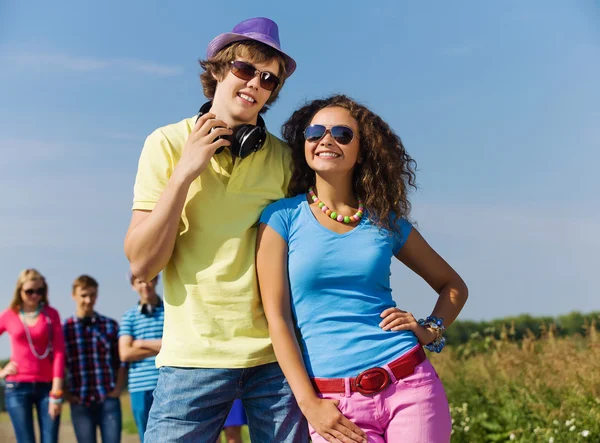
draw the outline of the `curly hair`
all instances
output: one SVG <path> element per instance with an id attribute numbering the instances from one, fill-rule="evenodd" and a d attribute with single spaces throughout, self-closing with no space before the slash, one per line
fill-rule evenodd
<path id="1" fill-rule="evenodd" d="M 204 72 L 200 76 L 204 94 L 209 100 L 213 100 L 216 90 L 218 81 L 214 78 L 223 79 L 230 70 L 229 63 L 239 58 L 243 58 L 251 63 L 267 63 L 273 60 L 277 60 L 279 68 L 279 72 L 278 76 L 280 82 L 276 89 L 271 94 L 265 105 L 259 113 L 264 113 L 269 109 L 269 105 L 273 104 L 277 99 L 286 79 L 286 67 L 284 59 L 278 51 L 271 47 L 262 43 L 251 40 L 244 40 L 230 44 L 218 52 L 215 56 L 208 60 L 200 60 L 199 62 Z"/>
<path id="2" fill-rule="evenodd" d="M 282 127 L 283 137 L 292 149 L 293 172 L 288 189 L 288 196 L 293 196 L 307 192 L 309 187 L 316 184 L 316 175 L 306 162 L 304 131 L 318 111 L 328 107 L 339 107 L 347 110 L 358 124 L 359 132 L 361 162 L 355 165 L 352 179 L 354 191 L 362 200 L 370 220 L 378 226 L 392 231 L 400 232 L 396 222 L 400 217 L 408 217 L 411 207 L 408 197 L 409 188 L 417 189 L 415 172 L 417 163 L 410 157 L 400 139 L 384 120 L 364 106 L 344 95 L 334 95 L 328 98 L 311 101 L 295 111 Z M 396 216 L 392 224 L 392 215 Z"/>

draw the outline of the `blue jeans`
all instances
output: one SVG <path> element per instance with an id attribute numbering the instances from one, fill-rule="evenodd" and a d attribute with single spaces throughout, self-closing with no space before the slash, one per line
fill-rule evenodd
<path id="1" fill-rule="evenodd" d="M 96 443 L 97 427 L 99 427 L 103 443 L 119 443 L 121 439 L 122 418 L 120 400 L 117 398 L 107 398 L 102 402 L 94 403 L 89 406 L 78 404 L 71 404 L 71 418 L 78 443 Z"/>
<path id="2" fill-rule="evenodd" d="M 5 405 L 10 417 L 15 432 L 17 443 L 35 443 L 33 416 L 32 412 L 34 405 L 37 411 L 38 421 L 42 443 L 56 443 L 58 439 L 60 416 L 53 420 L 48 413 L 49 395 L 52 384 L 48 383 L 18 382 L 13 382 L 7 381 L 5 387 Z"/>
<path id="3" fill-rule="evenodd" d="M 145 443 L 182 442 L 194 442 L 211 443 L 216 442 L 222 429 L 231 406 L 236 398 L 241 398 L 247 416 L 251 441 L 255 442 L 298 443 L 308 443 L 308 426 L 297 404 L 289 386 L 278 364 L 274 363 L 251 368 L 239 369 L 219 369 L 162 367 L 159 374 L 158 385 L 154 392 L 154 400 L 150 413 L 145 436 Z"/>
<path id="4" fill-rule="evenodd" d="M 130 394 L 132 411 L 141 442 L 144 443 L 144 434 L 146 430 L 146 426 L 148 421 L 149 412 L 153 402 L 153 393 L 152 389 L 147 391 L 131 392 Z"/>

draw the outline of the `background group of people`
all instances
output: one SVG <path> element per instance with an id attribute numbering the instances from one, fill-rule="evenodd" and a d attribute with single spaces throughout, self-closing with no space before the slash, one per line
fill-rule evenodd
<path id="1" fill-rule="evenodd" d="M 130 275 L 130 284 L 138 295 L 138 303 L 122 315 L 120 323 L 95 311 L 99 285 L 95 279 L 87 275 L 78 276 L 72 284 L 72 295 L 75 305 L 75 314 L 61 322 L 59 313 L 49 304 L 48 287 L 45 277 L 33 268 L 20 272 L 10 306 L 0 316 L 0 335 L 6 332 L 10 335 L 12 353 L 10 360 L 0 371 L 0 378 L 5 379 L 5 403 L 18 443 L 34 442 L 34 408 L 37 414 L 41 441 L 47 443 L 58 442 L 61 409 L 64 401 L 70 404 L 72 424 L 78 441 L 84 443 L 94 442 L 99 428 L 103 442 L 112 443 L 121 441 L 122 419 L 120 394 L 128 387 L 134 419 L 142 442 L 158 376 L 155 360 L 161 346 L 164 321 L 163 301 L 156 292 L 157 277 L 146 283 Z M 232 410 L 225 430 L 230 442 L 241 442 L 240 427 L 246 421 L 241 403 Z"/>

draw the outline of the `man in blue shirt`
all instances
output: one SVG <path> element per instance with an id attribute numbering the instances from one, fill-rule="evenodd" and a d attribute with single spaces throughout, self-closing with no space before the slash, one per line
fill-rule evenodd
<path id="1" fill-rule="evenodd" d="M 158 370 L 155 364 L 155 357 L 160 350 L 162 341 L 164 320 L 164 312 L 162 300 L 156 293 L 155 289 L 158 282 L 158 276 L 149 282 L 144 282 L 130 275 L 130 282 L 133 289 L 138 294 L 139 298 L 137 305 L 129 309 L 122 317 L 119 332 L 119 352 L 122 361 L 129 363 L 128 380 L 128 388 L 130 393 L 132 410 L 141 441 L 143 443 L 148 416 L 153 399 L 153 392 L 156 386 L 158 378 Z"/>

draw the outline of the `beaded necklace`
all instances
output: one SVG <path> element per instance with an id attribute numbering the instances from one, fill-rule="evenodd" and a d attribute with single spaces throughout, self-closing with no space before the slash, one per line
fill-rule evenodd
<path id="1" fill-rule="evenodd" d="M 316 195 L 314 191 L 314 187 L 311 186 L 308 191 L 311 198 L 318 206 L 322 211 L 324 213 L 332 219 L 342 223 L 348 224 L 352 222 L 358 222 L 362 218 L 364 211 L 364 207 L 361 199 L 357 197 L 358 203 L 358 211 L 354 215 L 350 216 L 343 216 L 332 210 L 327 207 Z"/>
<path id="2" fill-rule="evenodd" d="M 45 350 L 43 354 L 39 354 L 35 348 L 31 335 L 29 328 L 25 320 L 26 317 L 34 318 L 38 316 L 43 308 L 43 304 L 40 303 L 34 314 L 26 313 L 21 309 L 22 322 L 24 327 L 28 343 L 30 350 L 35 357 L 40 360 L 45 359 L 53 350 L 52 346 L 53 336 L 52 323 L 50 317 L 47 315 L 45 315 L 48 329 L 48 342 Z"/>
<path id="3" fill-rule="evenodd" d="M 35 311 L 33 312 L 26 312 L 22 309 L 20 309 L 20 313 L 23 317 L 30 318 L 35 318 L 39 315 L 41 307 L 40 308 L 40 304 L 39 303 Z"/>

